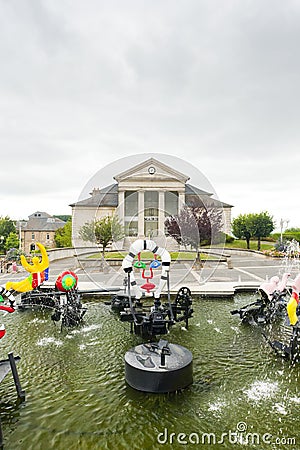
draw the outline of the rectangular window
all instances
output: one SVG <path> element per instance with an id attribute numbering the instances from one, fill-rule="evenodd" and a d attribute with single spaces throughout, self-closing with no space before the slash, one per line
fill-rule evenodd
<path id="1" fill-rule="evenodd" d="M 47 233 L 46 238 L 48 241 L 50 238 L 50 237 L 49 233 Z"/>
<path id="2" fill-rule="evenodd" d="M 158 191 L 145 191 L 144 204 L 144 233 L 145 237 L 151 239 L 157 235 L 158 225 L 158 206 L 159 196 Z"/>
<path id="3" fill-rule="evenodd" d="M 137 216 L 138 208 L 138 192 L 134 191 L 129 191 L 125 192 L 125 206 L 124 210 L 125 214 L 125 217 L 131 218 L 135 216 Z"/>
<path id="4" fill-rule="evenodd" d="M 138 191 L 126 191 L 125 194 L 125 206 L 124 204 L 125 221 L 124 225 L 125 231 L 126 236 L 138 236 Z"/>
<path id="5" fill-rule="evenodd" d="M 145 191 L 144 200 L 144 214 L 146 220 L 146 217 L 158 217 L 158 192 L 156 191 Z"/>
<path id="6" fill-rule="evenodd" d="M 165 192 L 165 216 L 176 215 L 178 214 L 178 192 L 172 191 L 167 191 L 169 192 Z"/>
<path id="7" fill-rule="evenodd" d="M 36 239 L 35 238 L 35 235 L 33 231 L 32 233 L 32 240 Z"/>
<path id="8" fill-rule="evenodd" d="M 125 221 L 125 234 L 128 236 L 138 236 L 138 221 L 136 220 L 132 220 L 134 221 Z"/>

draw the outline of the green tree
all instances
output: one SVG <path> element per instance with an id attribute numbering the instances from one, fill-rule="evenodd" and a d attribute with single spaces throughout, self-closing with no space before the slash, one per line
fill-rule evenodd
<path id="1" fill-rule="evenodd" d="M 66 214 L 64 215 L 53 215 L 53 217 L 57 218 L 65 222 L 69 222 L 67 221 L 71 220 L 72 216 L 70 215 L 66 215 Z"/>
<path id="2" fill-rule="evenodd" d="M 124 237 L 124 230 L 117 217 L 106 216 L 102 218 L 91 222 L 86 223 L 79 229 L 79 236 L 85 241 L 93 242 L 98 244 L 102 246 L 102 254 L 104 259 L 105 250 L 109 243 L 120 240 Z"/>
<path id="3" fill-rule="evenodd" d="M 56 246 L 59 248 L 68 247 L 72 247 L 72 221 L 73 220 L 69 219 L 64 226 L 56 230 L 54 238 Z"/>
<path id="4" fill-rule="evenodd" d="M 13 248 L 18 248 L 19 246 L 19 239 L 16 233 L 14 232 L 10 232 L 5 242 L 5 250 L 7 251 Z"/>
<path id="5" fill-rule="evenodd" d="M 7 216 L 3 217 L 0 217 L 0 252 L 3 254 L 6 248 L 6 241 L 8 237 L 11 232 L 15 233 L 16 232 L 16 228 L 14 222 Z"/>
<path id="6" fill-rule="evenodd" d="M 247 249 L 250 249 L 250 239 L 252 236 L 252 231 L 250 218 L 250 214 L 241 214 L 235 218 L 232 222 L 232 231 L 235 237 L 239 239 L 245 239 L 247 244 Z"/>
<path id="7" fill-rule="evenodd" d="M 233 233 L 237 238 L 241 239 L 245 239 L 247 243 L 247 249 L 251 248 L 250 247 L 250 237 L 256 237 L 258 242 L 257 245 L 257 249 L 260 250 L 261 244 L 261 238 L 269 236 L 275 227 L 273 219 L 268 212 L 265 211 L 260 213 L 256 213 L 242 214 L 233 220 L 232 225 L 232 229 Z"/>
<path id="8" fill-rule="evenodd" d="M 15 261 L 18 263 L 20 263 L 20 256 L 22 255 L 26 256 L 24 252 L 24 251 L 21 250 L 17 248 L 11 248 L 7 251 L 6 258 L 9 261 Z"/>
<path id="9" fill-rule="evenodd" d="M 269 236 L 271 234 L 275 227 L 274 221 L 272 215 L 271 217 L 267 211 L 263 211 L 263 212 L 255 214 L 251 214 L 250 221 L 250 227 L 252 236 L 257 238 L 257 249 L 260 250 L 261 246 L 261 238 Z"/>
<path id="10" fill-rule="evenodd" d="M 91 221 L 93 222 L 87 222 L 80 228 L 79 232 L 79 236 L 83 241 L 87 242 L 96 243 L 95 229 L 95 225 L 96 221 Z"/>
<path id="11" fill-rule="evenodd" d="M 222 211 L 218 208 L 193 205 L 188 206 L 186 204 L 180 211 L 178 215 L 170 216 L 165 219 L 165 226 L 168 233 L 171 236 L 181 245 L 185 246 L 189 245 L 197 251 L 196 263 L 200 263 L 200 244 L 205 245 L 215 243 L 216 239 L 220 239 L 220 234 L 222 229 L 223 223 Z"/>

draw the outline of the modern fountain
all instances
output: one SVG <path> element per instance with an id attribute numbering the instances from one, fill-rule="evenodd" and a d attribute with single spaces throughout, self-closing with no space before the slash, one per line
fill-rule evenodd
<path id="1" fill-rule="evenodd" d="M 169 272 L 171 260 L 169 252 L 164 248 L 158 247 L 154 241 L 138 239 L 130 246 L 129 253 L 125 257 L 122 264 L 123 269 L 127 277 L 127 291 L 123 296 L 117 295 L 113 296 L 111 304 L 113 309 L 118 309 L 121 321 L 130 323 L 132 332 L 145 338 L 151 339 L 156 336 L 166 335 L 171 326 L 180 321 L 184 321 L 188 329 L 188 319 L 192 317 L 191 298 L 191 291 L 187 288 L 181 288 L 177 294 L 175 302 L 171 303 L 170 293 Z M 192 367 L 192 353 L 184 347 L 162 339 L 158 342 L 148 342 L 135 347 L 125 353 L 125 379 L 130 386 L 141 391 L 158 393 L 175 391 L 186 387 L 193 382 Z M 140 257 L 142 251 L 151 251 L 155 257 L 149 266 L 148 276 L 146 272 L 147 267 Z M 146 279 L 146 283 L 139 287 L 135 278 L 133 268 L 142 270 L 142 280 Z M 158 288 L 154 283 L 149 281 L 153 279 L 153 270 L 161 268 L 161 274 Z M 163 289 L 167 283 L 167 303 L 163 304 L 160 299 Z M 154 300 L 153 304 L 150 308 L 145 306 L 143 300 L 149 299 L 150 294 Z M 157 261 L 157 257 L 161 257 L 161 262 Z M 138 260 L 134 262 L 136 255 Z"/>
<path id="2" fill-rule="evenodd" d="M 292 275 L 298 274 L 300 270 L 300 246 L 299 242 L 294 239 L 290 240 L 292 241 L 287 241 L 287 242 L 284 246 L 284 256 L 282 260 L 282 266 L 280 270 L 280 273 L 288 272 Z"/>
<path id="3" fill-rule="evenodd" d="M 124 380 L 124 356 L 128 350 L 146 342 L 142 336 L 128 333 L 129 324 L 117 320 L 104 298 L 87 299 L 88 310 L 84 318 L 84 323 L 78 327 L 65 327 L 62 331 L 50 321 L 52 312 L 46 308 L 29 308 L 4 316 L 9 339 L 0 340 L 3 357 L 7 355 L 8 347 L 21 356 L 18 366 L 20 377 L 28 399 L 21 407 L 15 403 L 15 392 L 8 376 L 1 385 L 1 414 L 5 448 L 22 450 L 44 448 L 58 450 L 104 448 L 111 450 L 118 448 L 179 448 L 180 433 L 186 433 L 186 440 L 197 443 L 204 448 L 232 448 L 226 437 L 224 445 L 218 443 L 226 433 L 245 440 L 247 433 L 255 433 L 257 448 L 269 448 L 272 444 L 263 442 L 264 438 L 297 440 L 298 431 L 297 420 L 300 401 L 298 365 L 293 369 L 280 358 L 276 358 L 263 338 L 259 327 L 237 325 L 236 317 L 229 314 L 233 300 L 221 298 L 199 299 L 193 302 L 193 318 L 186 332 L 184 321 L 172 327 L 166 339 L 190 350 L 193 356 L 193 382 L 189 388 L 165 394 L 148 394 L 131 388 Z M 250 301 L 249 294 L 236 294 L 235 301 L 238 308 Z M 148 297 L 141 300 L 146 305 Z M 158 285 L 154 276 L 151 281 Z M 289 448 L 298 448 L 296 443 Z"/>
<path id="4" fill-rule="evenodd" d="M 17 366 L 29 400 L 20 407 L 13 402 L 15 396 L 7 377 L 1 385 L 1 416 L 6 448 L 54 448 L 58 450 L 69 448 L 157 448 L 182 447 L 178 442 L 185 432 L 186 441 L 208 447 L 232 448 L 226 437 L 223 444 L 217 443 L 230 432 L 244 443 L 248 433 L 254 437 L 258 448 L 268 448 L 272 443 L 263 441 L 272 435 L 285 448 L 284 440 L 289 440 L 291 448 L 297 448 L 297 421 L 299 405 L 299 366 L 292 367 L 280 358 L 275 358 L 261 333 L 261 329 L 276 328 L 281 319 L 258 326 L 244 326 L 236 323 L 236 317 L 229 314 L 232 307 L 232 300 L 218 298 L 195 301 L 193 305 L 193 318 L 186 332 L 185 320 L 168 330 L 173 342 L 191 351 L 193 358 L 193 382 L 188 389 L 162 394 L 151 395 L 132 388 L 124 381 L 124 356 L 130 348 L 155 344 L 158 348 L 149 348 L 150 358 L 157 357 L 160 366 L 165 342 L 156 338 L 155 332 L 147 338 L 139 332 L 143 327 L 134 328 L 134 322 L 118 321 L 103 297 L 88 300 L 88 310 L 83 323 L 76 327 L 54 327 L 51 321 L 52 310 L 47 308 L 29 308 L 4 316 L 10 340 L 0 340 L 0 346 L 7 355 L 7 345 L 23 356 Z M 155 299 L 153 293 L 156 287 L 148 292 L 144 289 L 140 299 L 135 298 L 136 291 L 131 289 L 132 304 L 137 314 L 143 310 L 145 318 L 149 318 Z M 184 309 L 192 299 L 186 287 L 180 294 L 176 305 L 183 308 L 176 317 L 184 316 Z M 115 307 L 119 303 L 121 311 L 130 308 L 128 296 L 115 295 Z M 236 294 L 235 301 L 238 310 L 251 301 L 248 294 Z M 153 268 L 153 278 L 143 279 L 143 283 L 160 284 L 161 271 Z M 131 262 L 132 270 L 138 284 L 142 268 L 136 268 Z M 169 308 L 168 295 L 160 295 L 161 306 Z M 176 306 L 175 299 L 171 295 L 170 304 Z M 144 275 L 151 273 L 146 266 Z M 170 356 L 165 354 L 166 365 Z M 127 333 L 130 325 L 133 333 Z"/>

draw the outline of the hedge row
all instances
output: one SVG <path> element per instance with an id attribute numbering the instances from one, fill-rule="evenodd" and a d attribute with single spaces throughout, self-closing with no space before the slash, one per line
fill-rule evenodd
<path id="1" fill-rule="evenodd" d="M 283 239 L 286 240 L 290 240 L 294 239 L 300 242 L 300 232 L 285 232 L 287 233 L 283 233 Z M 274 233 L 270 236 L 276 240 L 279 240 L 281 235 L 280 233 Z"/>

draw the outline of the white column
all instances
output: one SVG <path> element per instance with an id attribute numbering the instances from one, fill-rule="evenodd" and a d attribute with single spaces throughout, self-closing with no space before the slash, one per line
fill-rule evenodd
<path id="1" fill-rule="evenodd" d="M 178 192 L 179 196 L 178 194 L 178 214 L 183 207 L 185 203 L 185 193 L 183 192 Z"/>
<path id="2" fill-rule="evenodd" d="M 144 237 L 144 191 L 140 190 L 138 192 L 138 236 L 140 237 Z"/>
<path id="3" fill-rule="evenodd" d="M 158 206 L 158 230 L 162 233 L 164 233 L 164 229 L 165 213 L 165 192 L 163 191 L 159 191 Z"/>
<path id="4" fill-rule="evenodd" d="M 118 215 L 121 225 L 124 226 L 125 224 L 125 192 L 123 191 L 119 191 L 118 194 L 118 207 L 117 212 L 118 210 Z"/>

